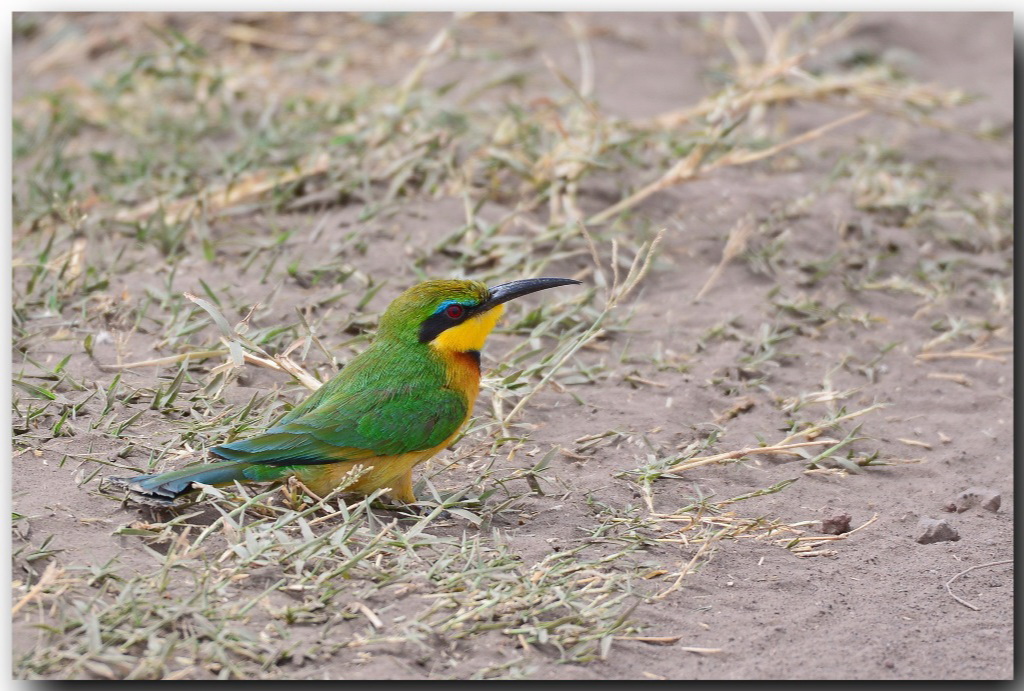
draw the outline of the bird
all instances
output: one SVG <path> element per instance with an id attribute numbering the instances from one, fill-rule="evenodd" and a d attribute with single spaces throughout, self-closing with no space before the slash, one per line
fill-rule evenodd
<path id="1" fill-rule="evenodd" d="M 502 315 L 507 301 L 542 290 L 581 283 L 569 278 L 530 278 L 488 287 L 477 280 L 457 279 L 428 280 L 406 289 L 388 306 L 368 347 L 344 366 L 340 371 L 268 429 L 252 437 L 210 447 L 209 453 L 218 460 L 158 474 L 106 478 L 111 486 L 129 490 L 127 497 L 149 504 L 174 503 L 201 484 L 230 486 L 234 483 L 287 481 L 292 476 L 310 491 L 322 498 L 346 482 L 343 491 L 365 496 L 383 488 L 398 502 L 414 505 L 413 469 L 451 444 L 470 415 L 479 391 L 481 370 L 480 351 Z"/>

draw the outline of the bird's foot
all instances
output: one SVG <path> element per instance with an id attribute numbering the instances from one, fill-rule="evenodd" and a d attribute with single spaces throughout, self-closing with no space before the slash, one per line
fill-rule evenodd
<path id="1" fill-rule="evenodd" d="M 437 509 L 437 505 L 432 503 L 424 504 L 418 502 L 408 502 L 397 499 L 389 495 L 384 495 L 388 498 L 385 500 L 379 499 L 371 503 L 371 507 L 383 510 L 406 514 L 422 518 L 430 515 Z M 436 518 L 443 519 L 449 519 L 453 517 L 451 513 L 446 510 L 442 510 L 437 514 Z"/>
<path id="2" fill-rule="evenodd" d="M 285 482 L 281 485 L 281 490 L 287 503 L 293 508 L 298 508 L 304 504 L 302 495 L 305 494 L 315 502 L 320 504 L 324 504 L 325 498 L 321 497 L 295 476 L 289 476 Z"/>

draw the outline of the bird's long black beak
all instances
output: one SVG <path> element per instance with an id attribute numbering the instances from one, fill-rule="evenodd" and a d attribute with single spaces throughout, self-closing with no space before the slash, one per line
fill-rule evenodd
<path id="1" fill-rule="evenodd" d="M 580 284 L 579 280 L 563 278 L 534 278 L 514 281 L 498 285 L 489 288 L 490 298 L 478 309 L 485 311 L 498 305 L 527 294 L 554 287 L 569 285 Z"/>

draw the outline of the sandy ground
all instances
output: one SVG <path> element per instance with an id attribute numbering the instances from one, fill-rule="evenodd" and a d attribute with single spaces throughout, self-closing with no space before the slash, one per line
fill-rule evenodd
<path id="1" fill-rule="evenodd" d="M 970 247 L 956 237 L 984 232 L 961 217 L 936 215 L 932 225 L 909 227 L 904 212 L 858 205 L 856 185 L 823 185 L 840 161 L 874 142 L 941 182 L 944 198 L 1012 194 L 1012 144 L 923 126 L 875 113 L 801 150 L 800 160 L 731 169 L 654 195 L 635 212 L 645 225 L 669 231 L 638 297 L 628 330 L 612 334 L 584 359 L 604 366 L 602 377 L 587 386 L 543 390 L 526 409 L 533 448 L 568 448 L 549 468 L 562 491 L 528 496 L 519 505 L 522 519 L 502 526 L 508 548 L 527 564 L 579 542 L 601 506 L 631 511 L 645 503 L 635 483 L 618 473 L 642 466 L 647 450 L 614 437 L 581 451 L 572 441 L 609 430 L 645 436 L 654 449 L 677 450 L 718 431 L 712 454 L 781 440 L 794 416 L 792 402 L 812 392 L 846 392 L 843 400 L 808 405 L 818 413 L 886 406 L 860 418 L 856 448 L 890 463 L 858 472 L 814 471 L 788 456 L 749 455 L 744 462 L 696 467 L 654 484 L 653 509 L 667 514 L 701 496 L 722 500 L 795 479 L 785 490 L 745 500 L 740 515 L 769 517 L 789 524 L 848 515 L 853 535 L 817 545 L 815 557 L 767 540 L 723 540 L 679 589 L 661 600 L 644 600 L 631 614 L 643 636 L 672 638 L 669 642 L 617 639 L 605 660 L 557 664 L 541 646 L 523 651 L 514 637 L 495 634 L 424 654 L 409 643 L 377 643 L 358 653 L 349 649 L 275 667 L 278 678 L 395 678 L 464 677 L 508 659 L 522 659 L 527 677 L 570 679 L 1007 679 L 1013 676 L 1013 483 L 1012 305 L 1000 307 L 993 285 L 1012 289 L 1012 236 Z M 115 556 L 126 569 L 146 569 L 152 560 L 137 538 L 110 535 L 112 529 L 142 515 L 99 497 L 75 463 L 60 463 L 66 454 L 115 455 L 126 442 L 87 428 L 91 404 L 73 436 L 35 437 L 15 413 L 13 509 L 29 518 L 30 529 L 16 527 L 15 546 L 48 544 L 60 566 L 101 564 Z M 871 15 L 819 60 L 821 65 L 859 53 L 885 55 L 916 79 L 970 92 L 977 100 L 941 115 L 962 128 L 1012 125 L 1013 36 L 1009 14 Z M 715 56 L 691 15 L 581 15 L 593 32 L 594 96 L 607 114 L 646 119 L 694 102 L 712 87 L 707 68 Z M 332 210 L 332 227 L 366 233 L 366 269 L 388 276 L 397 252 L 436 244 L 465 218 L 461 199 L 412 200 L 386 222 L 360 224 L 358 207 Z M 285 267 L 321 251 L 307 243 L 319 213 L 224 218 L 213 230 L 222 241 L 287 222 L 300 229 L 287 243 L 271 278 L 281 284 L 260 322 L 294 319 L 294 310 L 333 291 L 286 279 Z M 523 37 L 527 47 L 507 60 L 542 71 L 542 53 L 572 76 L 578 74 L 576 49 L 551 19 L 519 14 L 479 22 L 467 42 L 499 41 L 497 51 Z M 69 354 L 68 371 L 106 388 L 113 379 L 82 352 L 82 337 L 97 324 L 75 324 L 73 311 L 26 316 L 42 333 L 14 350 L 14 371 L 26 371 L 29 358 L 51 365 Z M 725 235 L 748 213 L 768 228 L 758 247 L 785 233 L 785 246 L 769 273 L 742 259 L 731 262 L 699 302 L 692 301 L 720 259 Z M 238 405 L 267 390 L 295 401 L 300 392 L 273 373 L 256 369 L 224 390 L 225 401 Z M 47 50 L 31 39 L 15 42 L 15 100 L 59 85 L 61 67 L 42 71 L 33 85 L 18 71 Z M 116 276 L 104 293 L 138 296 L 167 279 L 150 268 L 159 255 L 128 247 L 142 259 L 132 271 Z M 33 603 L 15 616 L 15 676 L 34 676 L 17 662 L 44 642 L 33 627 L 43 616 Z M 653 541 L 643 549 L 644 562 L 676 574 L 695 554 L 693 546 Z M 999 510 L 946 511 L 944 506 L 969 487 L 1000 494 Z M 599 177 L 581 188 L 580 205 L 589 214 L 617 198 L 610 184 Z M 161 356 L 159 332 L 134 332 L 126 343 L 128 361 Z M 194 291 L 199 278 L 229 284 L 192 257 L 181 262 L 174 286 Z M 850 276 L 863 276 L 868 266 L 872 281 L 946 287 L 939 293 L 896 289 L 851 290 Z M 921 519 L 944 519 L 954 527 L 960 539 L 920 544 Z M 786 330 L 772 358 L 750 360 L 759 332 L 771 324 Z M 47 559 L 26 568 L 23 551 L 14 561 L 15 603 L 23 598 Z M 251 272 L 231 280 L 237 298 L 264 299 L 272 289 Z M 377 311 L 416 277 L 401 267 L 369 305 Z M 396 40 L 416 51 L 428 41 L 436 22 L 404 26 Z M 785 124 L 797 132 L 818 121 L 816 106 L 793 108 Z M 149 410 L 137 431 L 157 440 L 171 423 Z M 406 63 L 352 67 L 369 78 L 392 79 Z M 366 602 L 393 617 L 421 606 L 409 600 Z M 455 490 L 472 472 L 457 468 L 433 480 Z M 572 276 L 590 261 L 584 256 L 561 261 L 559 272 Z M 152 385 L 152 369 L 123 374 L 133 387 Z M 515 335 L 498 334 L 488 351 L 496 355 L 515 345 Z M 965 325 L 962 333 L 931 346 L 949 320 Z M 784 307 L 807 299 L 829 312 L 821 316 Z M 297 641 L 328 636 L 312 626 L 295 626 Z M 968 351 L 967 357 L 920 358 L 926 347 L 932 352 Z M 453 519 L 441 532 L 454 536 L 474 527 Z M 97 344 L 98 358 L 114 359 L 112 343 Z M 28 241 L 15 247 L 15 258 L 32 256 Z M 502 202 L 489 202 L 481 211 L 498 217 Z M 64 326 L 76 334 L 71 341 L 53 337 Z M 346 632 L 368 630 L 366 622 L 346 623 Z M 330 346 L 342 343 L 350 334 L 324 336 Z M 452 76 L 442 70 L 427 79 L 440 84 Z M 741 33 L 757 46 L 756 32 L 745 24 Z M 425 267 L 430 274 L 447 268 L 439 259 Z M 141 449 L 126 459 L 144 467 Z M 823 535 L 816 524 L 806 523 L 807 535 Z M 199 666 L 187 676 L 211 676 Z M 128 330 L 115 320 L 102 328 Z M 29 278 L 19 271 L 15 290 Z"/>

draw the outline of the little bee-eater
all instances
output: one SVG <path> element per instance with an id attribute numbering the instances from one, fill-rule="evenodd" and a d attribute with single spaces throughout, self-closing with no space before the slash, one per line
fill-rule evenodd
<path id="1" fill-rule="evenodd" d="M 473 280 L 433 280 L 411 287 L 395 299 L 381 317 L 377 334 L 366 350 L 351 360 L 341 371 L 261 435 L 212 447 L 209 452 L 223 460 L 160 474 L 108 479 L 110 483 L 154 500 L 170 502 L 193 488 L 193 482 L 219 486 L 236 482 L 270 482 L 295 477 L 313 492 L 323 497 L 341 484 L 356 466 L 362 466 L 362 474 L 353 473 L 345 490 L 366 495 L 380 488 L 389 488 L 392 498 L 408 503 L 414 502 L 412 468 L 446 448 L 469 417 L 480 387 L 480 350 L 502 314 L 506 301 L 543 289 L 580 283 L 570 278 L 534 278 L 490 287 Z"/>

